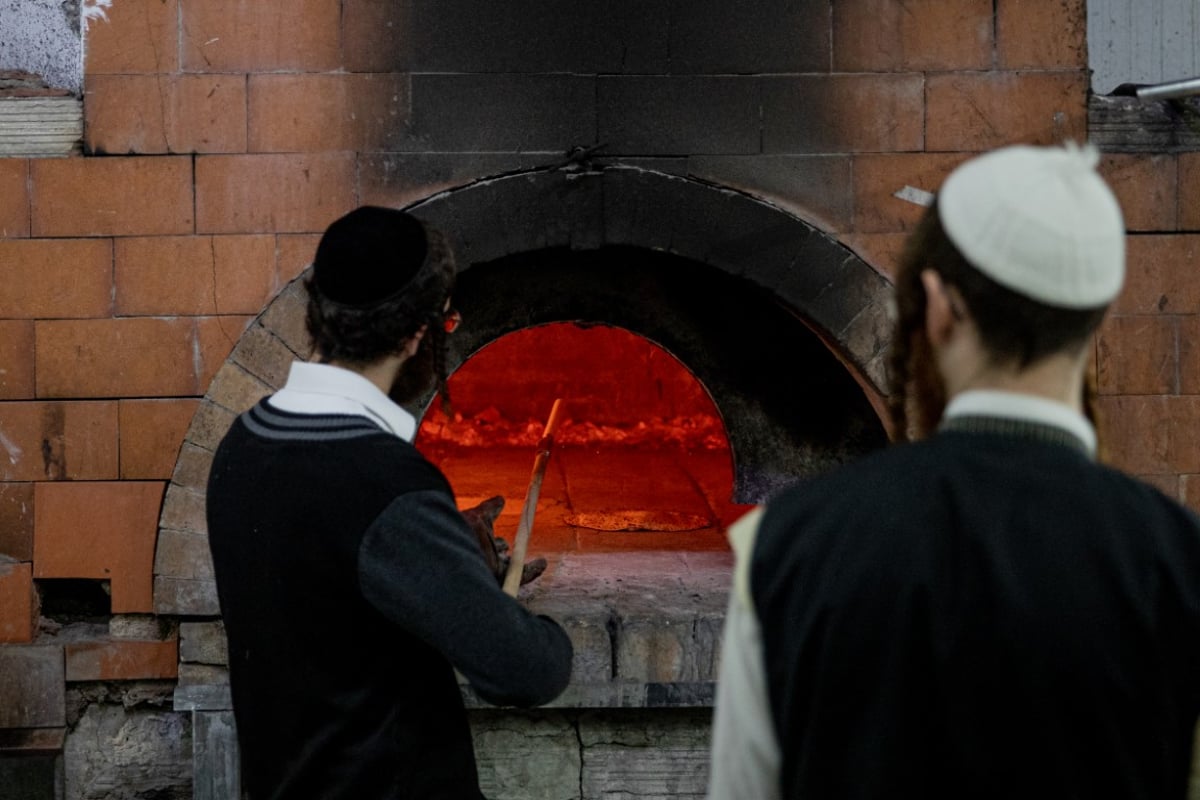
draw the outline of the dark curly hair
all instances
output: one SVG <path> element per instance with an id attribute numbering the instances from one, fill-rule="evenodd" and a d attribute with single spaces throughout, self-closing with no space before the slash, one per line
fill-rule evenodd
<path id="1" fill-rule="evenodd" d="M 996 283 L 970 264 L 946 234 L 939 217 L 935 200 L 908 240 L 901 257 L 895 283 L 896 319 L 888 365 L 889 407 L 894 436 L 900 441 L 930 433 L 938 424 L 946 400 L 942 397 L 921 397 L 915 386 L 927 390 L 935 383 L 925 371 L 934 368 L 925 329 L 926 298 L 920 275 L 926 268 L 936 271 L 945 283 L 958 289 L 993 363 L 1024 368 L 1052 354 L 1081 348 L 1099 326 L 1108 306 L 1084 309 L 1059 308 L 1037 302 Z M 1095 376 L 1089 371 L 1083 398 L 1084 413 L 1096 423 Z"/>
<path id="2" fill-rule="evenodd" d="M 445 235 L 426 225 L 427 254 L 425 263 L 401 292 L 375 305 L 367 307 L 348 306 L 325 297 L 311 275 L 305 284 L 308 294 L 306 325 L 314 349 L 322 363 L 335 362 L 362 367 L 398 352 L 425 325 L 427 329 L 422 344 L 431 349 L 437 390 L 444 392 L 446 376 L 446 332 L 444 326 L 444 307 L 455 289 L 456 267 L 452 250 Z"/>

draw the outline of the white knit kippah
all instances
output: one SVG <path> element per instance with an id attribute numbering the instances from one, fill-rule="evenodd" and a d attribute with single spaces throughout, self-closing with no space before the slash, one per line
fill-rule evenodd
<path id="1" fill-rule="evenodd" d="M 1100 155 L 1094 147 L 1069 144 L 1065 147 L 1013 146 L 993 151 L 962 164 L 947 178 L 937 196 L 940 221 L 949 238 L 971 264 L 998 283 L 1018 293 L 1051 306 L 1074 308 L 1096 308 L 1111 302 L 1121 291 L 1125 269 L 1124 225 L 1121 210 L 1112 192 L 1096 170 Z"/>

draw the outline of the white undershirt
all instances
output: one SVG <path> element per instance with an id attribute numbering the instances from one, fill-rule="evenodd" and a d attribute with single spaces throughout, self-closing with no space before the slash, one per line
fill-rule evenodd
<path id="1" fill-rule="evenodd" d="M 369 380 L 360 374 L 344 368 L 326 364 L 296 361 L 292 363 L 287 381 L 284 387 L 268 398 L 268 403 L 280 411 L 305 414 L 346 414 L 366 417 L 397 437 L 412 442 L 416 432 L 416 420 L 412 415 L 389 399 L 387 395 Z"/>

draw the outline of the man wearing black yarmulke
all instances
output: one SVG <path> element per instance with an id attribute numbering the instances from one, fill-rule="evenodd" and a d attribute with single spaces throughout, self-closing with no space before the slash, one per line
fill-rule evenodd
<path id="1" fill-rule="evenodd" d="M 471 739 L 455 671 L 461 672 L 482 697 L 497 704 L 530 706 L 549 702 L 566 687 L 573 651 L 563 630 L 551 620 L 531 614 L 501 591 L 445 478 L 411 444 L 417 422 L 398 405 L 445 383 L 445 337 L 456 317 L 450 308 L 456 268 L 445 237 L 410 215 L 393 209 L 361 207 L 331 224 L 319 244 L 309 280 L 307 326 L 314 345 L 314 361 L 293 363 L 286 386 L 238 418 L 216 452 L 207 490 L 209 538 L 229 649 L 230 679 L 242 758 L 242 781 L 249 798 L 478 799 L 480 795 Z"/>

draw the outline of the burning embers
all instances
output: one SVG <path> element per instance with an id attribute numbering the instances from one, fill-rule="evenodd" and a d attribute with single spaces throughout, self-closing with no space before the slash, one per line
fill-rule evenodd
<path id="1" fill-rule="evenodd" d="M 496 533 L 511 538 L 525 493 L 536 446 L 554 398 L 563 397 L 564 411 L 538 508 L 530 552 L 642 549 L 724 549 L 723 528 L 743 507 L 731 504 L 732 470 L 730 450 L 718 412 L 703 387 L 676 359 L 647 340 L 618 328 L 561 323 L 526 329 L 501 338 L 474 355 L 448 381 L 454 415 L 447 417 L 434 402 L 418 433 L 417 444 L 449 477 L 463 507 L 499 493 L 508 501 Z"/>

